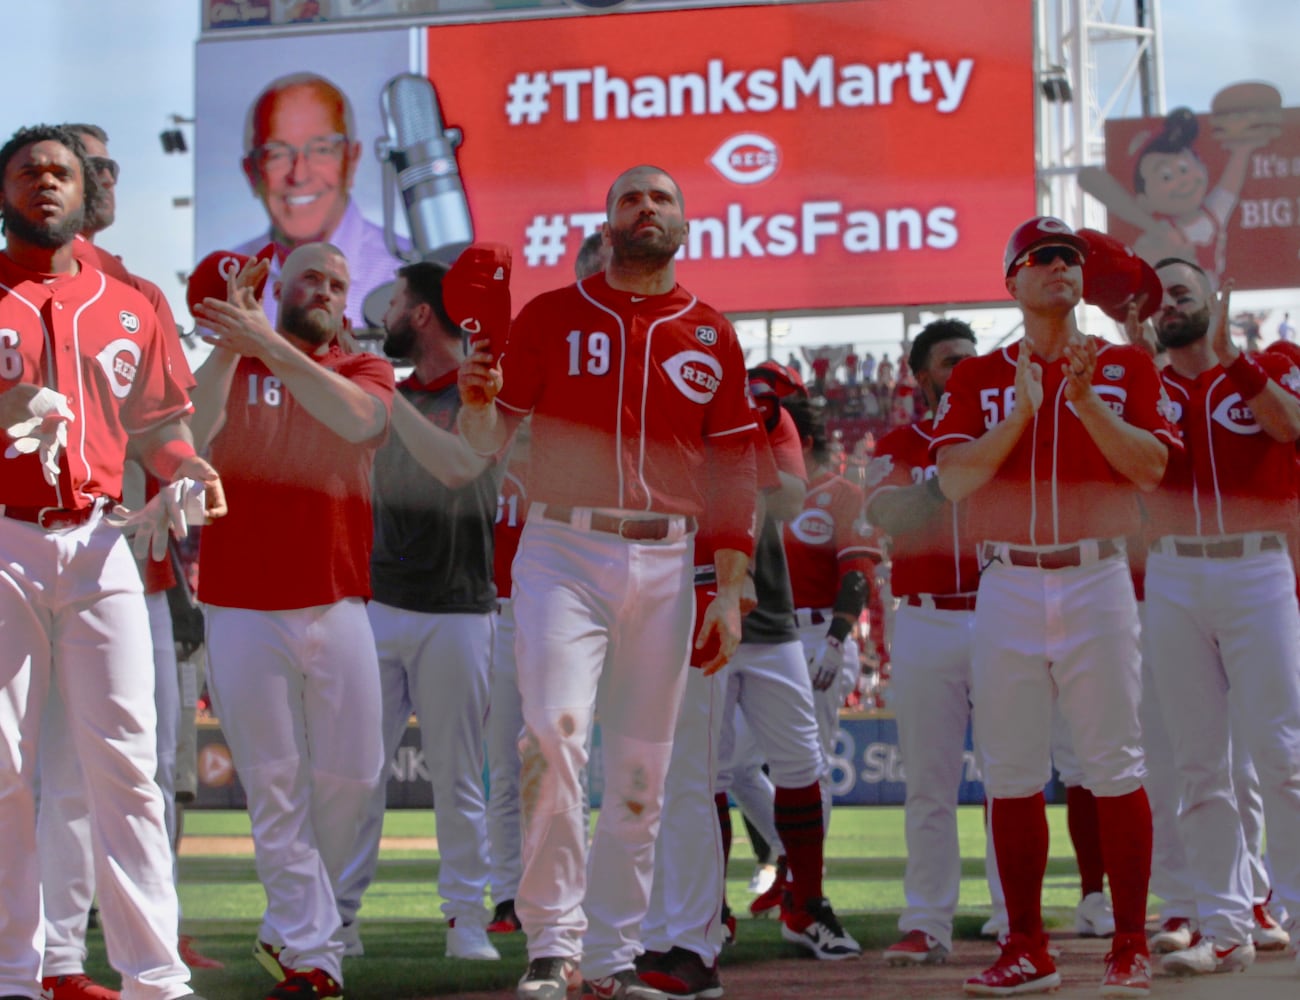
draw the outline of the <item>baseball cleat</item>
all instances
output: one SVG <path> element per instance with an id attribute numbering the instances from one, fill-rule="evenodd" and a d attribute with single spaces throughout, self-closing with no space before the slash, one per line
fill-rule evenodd
<path id="1" fill-rule="evenodd" d="M 501 957 L 497 949 L 489 942 L 485 928 L 471 924 L 454 924 L 448 927 L 445 953 L 447 957 L 481 961 L 496 961 Z"/>
<path id="2" fill-rule="evenodd" d="M 1220 948 L 1213 937 L 1198 935 L 1191 947 L 1165 955 L 1160 965 L 1165 972 L 1175 975 L 1194 975 L 1243 971 L 1255 961 L 1255 948 L 1252 941 Z"/>
<path id="3" fill-rule="evenodd" d="M 668 1000 L 667 994 L 649 985 L 640 978 L 635 969 L 625 969 L 608 976 L 595 979 L 584 980 L 581 997 L 591 997 L 597 1000 Z"/>
<path id="4" fill-rule="evenodd" d="M 1010 933 L 1001 945 L 1001 954 L 994 964 L 979 975 L 965 980 L 964 989 L 967 994 L 978 996 L 1008 996 L 1051 991 L 1061 986 L 1061 978 L 1046 947 L 1046 937 L 1040 934 L 1036 942 L 1022 933 Z"/>
<path id="5" fill-rule="evenodd" d="M 284 946 L 270 944 L 259 939 L 255 943 L 252 954 L 254 958 L 277 982 L 282 980 L 292 971 L 280 963 L 280 957 Z"/>
<path id="6" fill-rule="evenodd" d="M 724 944 L 735 945 L 737 938 L 737 922 L 736 918 L 728 905 L 724 902 L 721 913 L 721 918 L 723 938 Z"/>
<path id="7" fill-rule="evenodd" d="M 844 930 L 826 898 L 809 900 L 803 913 L 782 911 L 782 937 L 787 941 L 798 944 L 810 951 L 819 960 L 841 960 L 855 958 L 861 955 L 862 949 L 860 944 Z"/>
<path id="8" fill-rule="evenodd" d="M 783 897 L 787 889 L 788 881 L 788 871 L 785 857 L 780 857 L 777 862 L 775 878 L 767 890 L 751 901 L 749 908 L 752 917 L 758 917 L 763 916 L 778 910 L 782 904 Z"/>
<path id="9" fill-rule="evenodd" d="M 82 972 L 76 974 L 44 977 L 41 982 L 41 995 L 44 1000 L 119 1000 L 120 992 L 99 985 Z"/>
<path id="10" fill-rule="evenodd" d="M 888 947 L 882 955 L 889 966 L 929 965 L 940 965 L 946 962 L 950 950 L 935 938 L 920 930 L 913 930 L 906 933 L 903 938 Z"/>
<path id="11" fill-rule="evenodd" d="M 637 960 L 637 972 L 644 983 L 659 990 L 673 1000 L 717 1000 L 724 995 L 716 963 L 712 967 L 707 966 L 699 955 L 688 949 L 675 946 L 668 952 L 646 953 Z"/>
<path id="12" fill-rule="evenodd" d="M 1101 892 L 1094 892 L 1086 895 L 1077 905 L 1075 917 L 1075 929 L 1080 936 L 1091 937 L 1111 937 L 1115 932 L 1115 924 L 1111 904 L 1106 895 Z"/>
<path id="13" fill-rule="evenodd" d="M 516 1000 L 565 1000 L 570 989 L 576 989 L 583 983 L 576 960 L 552 956 L 531 959 L 524 974 L 516 986 Z"/>
<path id="14" fill-rule="evenodd" d="M 1190 919 L 1182 917 L 1172 917 L 1163 921 L 1158 930 L 1150 939 L 1150 951 L 1156 954 L 1165 954 L 1190 948 L 1193 940 L 1193 933 Z"/>
<path id="15" fill-rule="evenodd" d="M 769 863 L 761 863 L 757 865 L 748 887 L 748 891 L 755 895 L 761 895 L 767 891 L 775 881 L 777 873 L 777 866 Z"/>
<path id="16" fill-rule="evenodd" d="M 342 986 L 331 976 L 320 969 L 310 968 L 291 971 L 267 996 L 266 1000 L 343 1000 Z"/>
<path id="17" fill-rule="evenodd" d="M 490 934 L 519 932 L 522 928 L 521 922 L 516 913 L 513 899 L 508 899 L 496 904 L 492 919 L 488 924 L 486 930 Z"/>
<path id="18" fill-rule="evenodd" d="M 1253 905 L 1254 925 L 1251 936 L 1257 951 L 1282 951 L 1291 943 L 1290 934 L 1278 923 L 1269 910 L 1267 901 Z"/>
<path id="19" fill-rule="evenodd" d="M 1144 933 L 1117 934 L 1111 950 L 1106 957 L 1106 969 L 1100 992 L 1103 997 L 1120 998 L 1149 996 L 1151 988 L 1151 966 Z"/>
<path id="20" fill-rule="evenodd" d="M 206 956 L 199 951 L 191 935 L 179 935 L 178 940 L 178 953 L 184 964 L 191 969 L 225 969 L 224 962 Z"/>

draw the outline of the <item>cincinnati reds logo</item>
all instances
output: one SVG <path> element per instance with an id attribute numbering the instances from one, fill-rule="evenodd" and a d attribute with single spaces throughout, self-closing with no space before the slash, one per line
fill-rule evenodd
<path id="1" fill-rule="evenodd" d="M 780 152 L 774 141 L 759 133 L 741 133 L 728 138 L 715 152 L 709 160 L 710 165 L 726 180 L 739 185 L 752 185 L 761 183 L 774 175 L 780 165 Z"/>
<path id="2" fill-rule="evenodd" d="M 216 788 L 224 787 L 234 783 L 235 771 L 230 750 L 224 744 L 214 744 L 205 745 L 199 752 L 197 762 L 198 777 L 203 785 Z"/>
<path id="3" fill-rule="evenodd" d="M 136 333 L 140 327 L 140 320 L 135 314 L 127 310 L 122 310 L 119 314 L 119 321 L 123 329 L 128 333 Z"/>
<path id="4" fill-rule="evenodd" d="M 821 509 L 810 509 L 802 512 L 788 525 L 793 536 L 806 545 L 815 546 L 824 545 L 832 542 L 834 531 L 834 523 L 829 513 Z"/>
<path id="5" fill-rule="evenodd" d="M 232 276 L 236 275 L 240 269 L 240 263 L 239 259 L 231 255 L 226 255 L 219 259 L 216 267 L 218 275 L 223 279 L 229 280 Z"/>
<path id="6" fill-rule="evenodd" d="M 141 347 L 133 341 L 125 338 L 120 338 L 111 342 L 100 351 L 96 358 L 107 376 L 110 389 L 115 397 L 121 399 L 126 397 L 133 384 L 141 358 Z"/>
<path id="7" fill-rule="evenodd" d="M 1053 233 L 1072 233 L 1070 227 L 1060 220 L 1053 217 L 1043 217 L 1038 220 L 1037 227 L 1041 231 Z"/>
<path id="8" fill-rule="evenodd" d="M 1240 435 L 1252 435 L 1261 433 L 1262 429 L 1257 422 L 1253 411 L 1243 401 L 1239 393 L 1233 392 L 1226 396 L 1214 409 L 1211 414 L 1211 419 L 1230 431 Z"/>
<path id="9" fill-rule="evenodd" d="M 698 341 L 705 346 L 712 346 L 716 344 L 718 339 L 718 334 L 716 329 L 712 326 L 704 325 L 696 328 L 695 335 Z"/>
<path id="10" fill-rule="evenodd" d="M 1123 386 L 1103 385 L 1094 384 L 1093 388 L 1095 392 L 1110 409 L 1122 417 L 1124 413 L 1127 395 L 1127 391 Z M 1077 417 L 1077 411 L 1072 403 L 1066 402 L 1066 408 Z"/>
<path id="11" fill-rule="evenodd" d="M 700 404 L 707 404 L 712 400 L 721 382 L 722 370 L 720 362 L 713 356 L 704 352 L 687 350 L 677 353 L 663 362 L 662 367 L 671 382 L 687 399 Z"/>

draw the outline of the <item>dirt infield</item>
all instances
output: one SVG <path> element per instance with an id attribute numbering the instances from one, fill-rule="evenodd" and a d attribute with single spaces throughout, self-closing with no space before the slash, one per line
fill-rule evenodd
<path id="1" fill-rule="evenodd" d="M 946 966 L 891 969 L 877 952 L 856 961 L 818 963 L 812 960 L 786 959 L 728 967 L 724 956 L 722 979 L 728 1000 L 919 1000 L 963 997 L 962 982 L 989 965 L 998 952 L 992 943 L 959 941 Z M 1156 976 L 1150 996 L 1194 1000 L 1287 1000 L 1300 996 L 1300 975 L 1294 953 L 1262 955 L 1245 974 L 1186 978 Z M 1063 935 L 1052 940 L 1062 949 L 1057 962 L 1064 985 L 1051 995 L 1057 1000 L 1097 997 L 1108 942 Z M 513 990 L 459 995 L 459 1000 L 502 1000 L 513 995 Z"/>

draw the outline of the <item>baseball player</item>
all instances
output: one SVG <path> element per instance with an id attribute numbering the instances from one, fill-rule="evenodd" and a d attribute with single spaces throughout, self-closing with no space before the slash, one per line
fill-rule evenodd
<path id="1" fill-rule="evenodd" d="M 448 926 L 446 950 L 448 957 L 489 960 L 501 957 L 485 936 L 488 868 L 483 739 L 489 692 L 489 669 L 497 619 L 492 540 L 502 465 L 472 454 L 452 432 L 460 402 L 455 378 L 464 355 L 461 331 L 443 305 L 444 284 L 455 280 L 441 264 L 421 262 L 399 268 L 391 303 L 384 318 L 386 355 L 411 361 L 415 370 L 398 387 L 392 435 L 375 457 L 374 478 L 375 548 L 370 561 L 373 596 L 367 611 L 378 648 L 383 703 L 385 760 L 392 760 L 413 710 L 421 724 L 423 750 L 433 789 L 440 857 L 438 882 Z M 382 782 L 372 796 L 351 861 L 340 880 L 338 899 L 345 934 L 356 938 L 355 918 L 364 892 L 376 873 L 387 789 Z"/>
<path id="2" fill-rule="evenodd" d="M 61 127 L 39 126 L 18 131 L 0 151 L 6 247 L 0 262 L 0 428 L 4 428 L 6 471 L 0 487 L 0 563 L 9 586 L 0 589 L 0 620 L 6 625 L 0 649 L 0 740 L 10 751 L 0 756 L 0 783 L 10 790 L 0 817 L 0 835 L 7 846 L 0 867 L 0 996 L 31 999 L 40 994 L 44 940 L 33 790 L 39 721 L 50 690 L 58 690 L 64 725 L 83 773 L 110 960 L 123 976 L 125 995 L 135 998 L 191 997 L 187 971 L 177 953 L 177 907 L 161 793 L 154 781 L 157 762 L 149 626 L 136 564 L 119 528 L 105 519 L 105 508 L 120 497 L 128 440 L 152 471 L 179 487 L 187 477 L 205 483 L 207 517 L 226 513 L 221 483 L 212 466 L 197 457 L 184 419 L 191 410 L 186 393 L 171 371 L 167 344 L 149 301 L 128 286 L 78 261 L 74 244 L 97 188 L 79 136 Z M 160 502 L 140 513 L 147 546 L 179 509 Z M 52 794 L 82 780 L 50 772 Z"/>
<path id="3" fill-rule="evenodd" d="M 957 793 L 961 778 L 965 737 L 970 718 L 972 644 L 978 565 L 967 532 L 965 504 L 950 504 L 939 495 L 930 451 L 935 413 L 955 366 L 975 355 L 975 334 L 965 322 L 946 319 L 929 323 L 912 342 L 908 361 L 932 416 L 889 433 L 880 440 L 867 471 L 867 521 L 889 534 L 891 589 L 900 602 L 894 624 L 892 694 L 906 776 L 905 828 L 908 856 L 903 882 L 908 905 L 898 921 L 902 936 L 883 955 L 889 965 L 942 964 L 952 950 L 952 926 L 960 885 L 960 854 L 957 838 Z M 987 842 L 986 871 L 993 900 L 1002 902 L 991 840 Z"/>
<path id="4" fill-rule="evenodd" d="M 1177 436 L 1160 412 L 1160 381 L 1150 357 L 1139 348 L 1082 337 L 1073 317 L 1081 296 L 1084 241 L 1060 220 L 1040 216 L 1016 227 L 1003 258 L 1006 286 L 1024 315 L 1025 338 L 1011 346 L 963 362 L 953 372 L 938 411 L 932 444 L 941 494 L 956 502 L 969 497 L 970 536 L 977 541 L 981 568 L 975 616 L 972 674 L 974 725 L 982 754 L 998 868 L 1006 896 L 1010 931 L 995 965 L 964 983 L 968 994 L 988 995 L 1049 990 L 1060 983 L 1042 931 L 1041 892 L 1049 843 L 1042 787 L 1050 776 L 1050 734 L 1053 698 L 1058 700 L 1089 788 L 1096 796 L 1103 855 L 1113 899 L 1116 929 L 1101 988 L 1106 996 L 1146 995 L 1151 979 L 1144 926 L 1151 855 L 1151 819 L 1145 792 L 1137 710 L 1140 693 L 1137 609 L 1123 540 L 1139 528 L 1138 490 L 1155 489 Z"/>
<path id="5" fill-rule="evenodd" d="M 1152 676 L 1172 746 L 1180 793 L 1179 828 L 1195 882 L 1200 940 L 1163 958 L 1162 967 L 1172 972 L 1203 973 L 1244 968 L 1254 960 L 1252 879 L 1232 777 L 1229 728 L 1254 760 L 1263 799 L 1275 896 L 1292 916 L 1300 912 L 1300 619 L 1288 538 L 1296 531 L 1298 486 L 1294 443 L 1300 438 L 1300 369 L 1284 357 L 1266 353 L 1250 359 L 1233 346 L 1227 327 L 1229 282 L 1214 296 L 1208 276 L 1193 262 L 1171 259 L 1155 265 L 1164 287 L 1163 308 L 1156 318 L 1156 334 L 1170 361 L 1161 374 L 1187 449 L 1174 458 L 1150 505 L 1152 542 L 1146 570 L 1146 623 Z"/>
<path id="6" fill-rule="evenodd" d="M 201 542 L 199 598 L 206 606 L 209 688 L 247 795 L 258 872 L 268 899 L 254 955 L 280 981 L 267 998 L 341 998 L 341 924 L 334 890 L 383 767 L 379 677 L 374 638 L 366 616 L 372 534 L 370 479 L 372 460 L 387 427 L 394 384 L 390 363 L 369 354 L 344 354 L 338 345 L 348 286 L 347 263 L 330 244 L 309 244 L 290 253 L 274 289 L 281 309 L 272 329 L 253 290 L 267 263 L 253 262 L 228 279 L 228 299 L 208 297 L 194 309 L 215 349 L 197 374 L 195 430 L 219 464 L 229 465 L 233 516 L 207 529 Z"/>
<path id="7" fill-rule="evenodd" d="M 524 415 L 532 413 L 531 505 L 513 570 L 517 670 L 526 728 L 522 748 L 523 871 L 515 907 L 528 938 L 529 965 L 516 990 L 520 1000 L 561 1000 L 580 963 L 585 992 L 592 997 L 660 1000 L 664 994 L 643 984 L 633 969 L 651 883 L 653 850 L 678 707 L 685 682 L 692 616 L 693 535 L 700 517 L 711 526 L 719 591 L 704 618 L 700 641 L 721 637 L 713 666 L 726 661 L 739 639 L 739 597 L 753 540 L 754 458 L 742 353 L 731 324 L 676 283 L 674 257 L 687 235 L 681 191 L 663 169 L 639 165 L 619 175 L 607 194 L 604 236 L 612 251 L 604 273 L 530 301 L 511 327 L 508 351 L 497 368 L 491 344 L 481 344 L 461 369 L 461 434 L 479 454 L 496 454 Z M 584 847 L 580 776 L 597 701 L 601 718 L 606 780 L 604 802 L 588 853 Z"/>

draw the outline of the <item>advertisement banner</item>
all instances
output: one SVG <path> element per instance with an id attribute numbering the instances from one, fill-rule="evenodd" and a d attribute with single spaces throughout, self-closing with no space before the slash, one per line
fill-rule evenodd
<path id="1" fill-rule="evenodd" d="M 1215 97 L 1220 110 L 1195 115 L 1186 109 L 1177 109 L 1164 118 L 1114 120 L 1106 123 L 1106 171 L 1081 174 L 1080 183 L 1108 208 L 1108 231 L 1153 264 L 1167 256 L 1193 260 L 1218 281 L 1230 277 L 1238 290 L 1300 288 L 1300 108 L 1281 108 L 1277 90 L 1262 84 L 1237 84 Z M 1265 107 L 1222 107 L 1224 95 L 1248 101 L 1252 93 Z"/>
<path id="2" fill-rule="evenodd" d="M 604 220 L 604 196 L 615 175 L 633 164 L 652 163 L 669 171 L 682 186 L 691 232 L 678 275 L 700 297 L 725 311 L 808 310 L 1005 299 L 999 259 L 1007 234 L 1034 211 L 1032 6 L 1019 0 L 973 5 L 961 0 L 847 0 L 840 2 L 671 11 L 428 28 L 426 64 L 446 123 L 464 132 L 457 161 L 478 238 L 506 242 L 515 249 L 515 301 L 571 281 L 578 244 Z"/>

